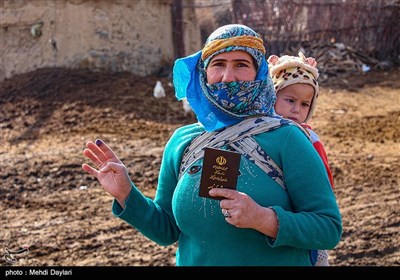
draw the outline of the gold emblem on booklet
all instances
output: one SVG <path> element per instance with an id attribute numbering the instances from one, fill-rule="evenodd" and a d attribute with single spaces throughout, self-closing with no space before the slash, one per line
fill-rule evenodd
<path id="1" fill-rule="evenodd" d="M 239 175 L 240 155 L 239 153 L 225 150 L 210 148 L 204 148 L 204 158 L 200 185 L 199 196 L 204 197 L 215 199 L 223 199 L 220 197 L 213 197 L 209 195 L 209 191 L 213 188 L 221 188 L 236 189 L 236 185 L 238 176 Z"/>

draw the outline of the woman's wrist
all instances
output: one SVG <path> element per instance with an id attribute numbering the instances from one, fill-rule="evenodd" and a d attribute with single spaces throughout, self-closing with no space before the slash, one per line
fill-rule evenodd
<path id="1" fill-rule="evenodd" d="M 126 201 L 127 201 L 132 190 L 132 186 L 131 185 L 129 191 L 125 194 L 117 198 L 116 196 L 115 198 L 122 208 L 125 209 L 126 205 Z"/>
<path id="2" fill-rule="evenodd" d="M 256 225 L 255 229 L 270 237 L 271 238 L 275 239 L 278 233 L 279 228 L 279 224 L 278 220 L 277 215 L 273 208 L 269 207 L 262 207 L 262 211 L 259 219 L 256 219 L 259 221 Z"/>

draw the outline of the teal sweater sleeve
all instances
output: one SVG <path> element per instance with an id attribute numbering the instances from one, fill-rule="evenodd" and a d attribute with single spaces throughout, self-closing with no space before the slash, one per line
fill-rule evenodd
<path id="1" fill-rule="evenodd" d="M 169 245 L 178 241 L 177 265 L 311 265 L 309 249 L 330 249 L 337 245 L 341 237 L 342 227 L 340 212 L 322 161 L 310 142 L 297 127 L 289 126 L 255 136 L 256 140 L 271 158 L 283 169 L 286 186 L 285 191 L 262 171 L 242 156 L 241 163 L 241 174 L 238 179 L 238 190 L 248 193 L 256 201 L 265 207 L 271 207 L 276 211 L 279 222 L 278 234 L 274 240 L 251 229 L 236 228 L 226 222 L 221 213 L 219 201 L 198 197 L 199 173 L 186 172 L 178 183 L 178 175 L 183 152 L 192 139 L 205 130 L 195 124 L 177 129 L 168 142 L 164 150 L 159 177 L 156 195 L 154 199 L 146 197 L 132 184 L 133 188 L 126 202 L 126 208 L 122 209 L 116 201 L 113 202 L 113 214 L 130 224 L 147 237 L 161 245 Z M 202 159 L 193 164 L 201 167 Z"/>
<path id="2" fill-rule="evenodd" d="M 178 179 L 180 164 L 184 150 L 194 137 L 204 131 L 198 124 L 191 124 L 177 129 L 173 134 L 167 143 L 164 150 L 158 179 L 158 183 L 156 195 L 154 199 L 144 196 L 132 181 L 132 190 L 126 201 L 126 207 L 124 210 L 115 199 L 113 202 L 112 209 L 113 214 L 128 223 L 139 231 L 144 235 L 158 244 L 167 246 L 177 241 L 179 237 L 180 232 L 172 212 L 172 198 Z"/>
<path id="3" fill-rule="evenodd" d="M 284 208 L 279 205 L 270 205 L 276 212 L 279 223 L 279 227 L 278 234 L 275 240 L 269 239 L 270 244 L 274 247 L 281 246 L 293 246 L 299 248 L 332 249 L 337 245 L 341 237 L 342 231 L 342 224 L 341 217 L 335 196 L 333 192 L 325 169 L 320 157 L 312 145 L 305 137 L 301 137 L 299 128 L 291 127 L 288 133 L 284 134 L 275 132 L 270 133 L 271 138 L 256 137 L 257 140 L 269 155 L 282 167 L 287 191 L 292 206 Z M 280 146 L 279 150 L 270 148 Z"/>

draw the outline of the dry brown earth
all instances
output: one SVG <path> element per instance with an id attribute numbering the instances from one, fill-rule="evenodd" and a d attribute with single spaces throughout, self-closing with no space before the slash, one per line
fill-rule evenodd
<path id="1" fill-rule="evenodd" d="M 180 102 L 176 101 L 166 78 L 161 78 L 167 92 L 167 98 L 154 99 L 151 92 L 158 77 L 140 78 L 128 73 L 92 73 L 84 70 L 42 69 L 0 82 L 0 161 L 1 177 L 0 196 L 1 228 L 0 241 L 4 251 L 0 253 L 2 265 L 11 265 L 5 261 L 5 248 L 14 249 L 27 245 L 30 252 L 24 256 L 17 256 L 15 266 L 86 266 L 91 265 L 114 266 L 173 266 L 175 246 L 162 247 L 148 240 L 122 221 L 112 216 L 110 209 L 112 199 L 93 178 L 83 172 L 80 166 L 85 160 L 81 153 L 87 140 L 100 137 L 109 143 L 128 167 L 132 178 L 143 192 L 150 196 L 154 195 L 163 147 L 175 127 L 196 121 L 192 116 L 184 117 Z M 400 266 L 400 186 L 400 91 L 399 68 L 385 72 L 378 72 L 332 79 L 322 84 L 322 91 L 312 125 L 325 143 L 335 181 L 335 190 L 343 218 L 344 232 L 340 243 L 330 256 L 330 263 L 335 266 Z"/>

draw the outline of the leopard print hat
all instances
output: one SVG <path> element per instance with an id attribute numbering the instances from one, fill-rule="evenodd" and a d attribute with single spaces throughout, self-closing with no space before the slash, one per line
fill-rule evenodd
<path id="1" fill-rule="evenodd" d="M 318 70 L 316 67 L 317 63 L 315 59 L 311 57 L 306 58 L 302 52 L 299 52 L 298 57 L 294 56 L 285 55 L 281 57 L 275 55 L 271 55 L 268 59 L 270 73 L 274 86 L 276 93 L 280 90 L 288 86 L 293 84 L 300 83 L 310 84 L 315 90 L 315 92 L 311 103 L 309 112 L 304 122 L 306 122 L 311 119 L 311 118 L 316 106 L 316 102 L 319 94 L 319 86 L 317 80 L 319 76 Z"/>

